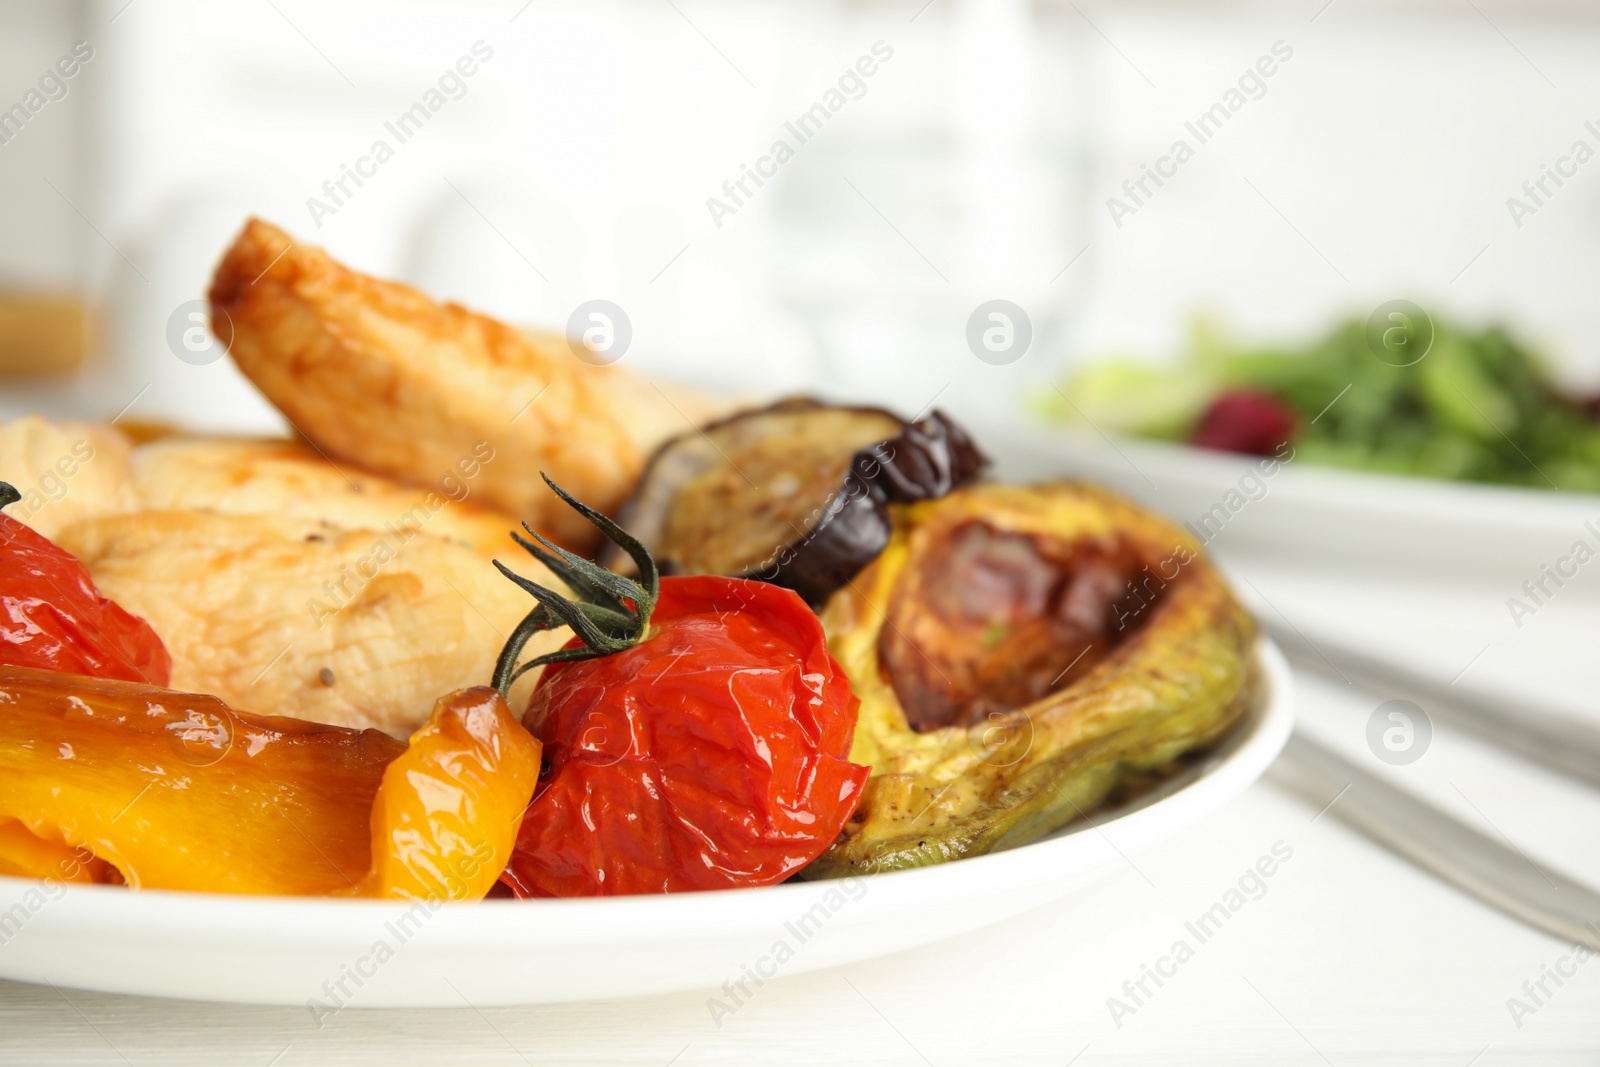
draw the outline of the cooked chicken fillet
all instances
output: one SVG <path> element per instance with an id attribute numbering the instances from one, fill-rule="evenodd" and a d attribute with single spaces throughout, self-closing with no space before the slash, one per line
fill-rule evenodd
<path id="1" fill-rule="evenodd" d="M 514 567 L 529 559 L 511 540 L 508 532 L 518 527 L 516 519 L 475 505 L 484 472 L 499 458 L 487 443 L 445 472 L 428 488 L 413 488 L 344 464 L 337 464 L 294 442 L 170 437 L 135 448 L 132 459 L 133 480 L 141 507 L 153 510 L 209 510 L 232 515 L 275 515 L 323 521 L 340 528 L 380 530 L 408 528 L 467 545 L 485 556 L 498 556 Z"/>
<path id="2" fill-rule="evenodd" d="M 103 424 L 49 421 L 34 415 L 0 424 L 0 481 L 9 482 L 21 492 L 23 498 L 6 509 L 6 514 L 29 525 L 43 536 L 53 538 L 62 527 L 86 517 L 132 511 L 137 505 L 129 464 L 130 443 L 114 428 Z"/>
<path id="3" fill-rule="evenodd" d="M 59 531 L 58 542 L 85 562 L 101 592 L 150 622 L 174 656 L 173 688 L 214 694 L 238 708 L 354 727 L 374 727 L 403 738 L 426 720 L 437 697 L 456 688 L 488 683 L 502 641 L 534 603 L 471 549 L 433 535 L 405 530 L 344 530 L 313 520 L 279 516 L 149 511 L 135 514 L 87 519 Z M 528 656 L 556 648 L 565 632 L 540 635 L 529 646 Z M 525 557 L 516 569 L 541 581 L 549 578 L 536 562 Z M 512 698 L 523 707 L 532 683 L 525 676 Z"/>
<path id="4" fill-rule="evenodd" d="M 483 440 L 497 453 L 479 481 L 485 502 L 574 547 L 594 544 L 594 530 L 548 491 L 538 476 L 542 470 L 580 499 L 603 511 L 613 511 L 631 489 L 650 448 L 710 414 L 708 402 L 673 398 L 617 367 L 595 366 L 578 359 L 560 337 L 533 337 L 455 304 L 440 304 L 410 287 L 358 274 L 265 222 L 251 219 L 219 264 L 210 293 L 214 332 L 230 341 L 233 360 L 303 435 L 330 454 L 413 484 L 449 470 Z"/>

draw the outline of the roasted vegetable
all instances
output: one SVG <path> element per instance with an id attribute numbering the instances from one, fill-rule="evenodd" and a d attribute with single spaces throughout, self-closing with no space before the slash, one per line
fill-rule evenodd
<path id="1" fill-rule="evenodd" d="M 524 721 L 546 744 L 549 771 L 526 815 L 505 881 L 518 896 L 620 895 L 775 884 L 807 864 L 832 843 L 855 808 L 868 770 L 847 761 L 858 703 L 840 669 L 827 652 L 821 625 L 794 593 L 763 583 L 713 576 L 659 578 L 649 553 L 608 519 L 566 499 L 627 551 L 641 575 L 636 583 L 542 542 L 526 546 L 584 598 L 570 602 L 524 579 L 515 580 L 541 602 L 508 644 L 497 671 L 497 684 L 509 687 L 526 633 L 566 622 L 579 636 L 564 649 L 529 662 L 547 662 Z"/>
<path id="2" fill-rule="evenodd" d="M 844 667 L 862 703 L 851 759 L 873 767 L 861 805 L 837 843 L 804 873 L 809 878 L 919 866 L 1024 844 L 1081 815 L 1131 772 L 1159 767 L 1219 737 L 1240 716 L 1249 699 L 1253 624 L 1188 535 L 1109 493 L 1077 484 L 1030 487 L 982 486 L 900 509 L 890 545 L 872 566 L 831 600 L 823 613 L 830 649 Z"/>
<path id="3" fill-rule="evenodd" d="M 428 722 L 411 737 L 408 748 L 386 767 L 370 816 L 372 861 L 369 873 L 357 889 L 361 896 L 422 900 L 469 900 L 482 898 L 498 880 L 511 855 L 524 809 L 533 795 L 541 762 L 541 745 L 514 719 L 501 694 L 493 688 L 473 687 L 441 698 Z"/>
<path id="4" fill-rule="evenodd" d="M 383 734 L 237 713 L 215 698 L 130 683 L 16 668 L 0 668 L 0 817 L 15 818 L 40 837 L 87 849 L 116 867 L 131 886 L 247 893 L 325 894 L 347 889 L 365 875 L 370 865 L 369 813 L 385 767 L 405 746 Z"/>
<path id="5" fill-rule="evenodd" d="M 163 643 L 147 623 L 100 594 L 82 562 L 14 517 L 0 513 L 0 665 L 22 666 L 164 685 L 170 680 L 171 659 Z M 0 509 L 21 500 L 21 494 L 8 483 L 0 482 Z"/>
<path id="6" fill-rule="evenodd" d="M 86 850 L 67 845 L 59 841 L 44 839 L 31 832 L 18 819 L 0 818 L 0 875 L 78 883 L 110 883 L 122 881 L 115 869 Z"/>
<path id="7" fill-rule="evenodd" d="M 235 711 L 212 697 L 54 672 L 6 667 L 0 675 L 0 866 L 49 878 L 79 849 L 112 866 L 129 886 L 237 893 L 468 899 L 488 892 L 508 857 L 510 841 L 535 782 L 539 749 L 492 690 L 468 690 L 442 699 L 410 750 L 386 735 Z"/>
<path id="8" fill-rule="evenodd" d="M 829 406 L 796 397 L 676 437 L 657 450 L 620 518 L 623 525 L 654 554 L 666 574 L 716 574 L 763 580 L 794 590 L 815 607 L 859 572 L 887 545 L 890 531 L 888 505 L 938 497 L 974 479 L 986 462 L 963 431 L 937 411 L 911 425 L 880 409 Z M 613 549 L 608 560 L 621 561 Z"/>

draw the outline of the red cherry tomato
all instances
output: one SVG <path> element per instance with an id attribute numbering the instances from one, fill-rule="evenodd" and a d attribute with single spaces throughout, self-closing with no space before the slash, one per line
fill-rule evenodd
<path id="1" fill-rule="evenodd" d="M 0 665 L 36 668 L 166 687 L 170 682 L 171 659 L 162 642 L 147 623 L 99 594 L 82 562 L 18 520 L 0 513 Z M 15 499 L 13 488 L 0 482 L 0 507 Z"/>
<path id="2" fill-rule="evenodd" d="M 777 883 L 815 859 L 832 843 L 856 807 L 870 769 L 848 762 L 858 703 L 842 670 L 827 652 L 821 623 L 797 595 L 786 589 L 736 578 L 664 577 L 645 639 L 619 653 L 546 667 L 523 722 L 544 743 L 548 769 L 521 825 L 518 843 L 504 880 L 518 897 L 613 895 L 706 890 Z"/>

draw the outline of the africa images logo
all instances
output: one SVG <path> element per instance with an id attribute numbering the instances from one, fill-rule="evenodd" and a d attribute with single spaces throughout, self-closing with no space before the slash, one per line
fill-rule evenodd
<path id="1" fill-rule="evenodd" d="M 839 76 L 835 85 L 825 90 L 820 99 L 793 120 L 783 123 L 787 137 L 778 137 L 766 153 L 755 160 L 754 167 L 742 163 L 740 175 L 724 182 L 722 186 L 723 199 L 716 196 L 707 198 L 706 205 L 712 221 L 720 230 L 724 218 L 735 214 L 767 180 L 776 176 L 779 167 L 794 158 L 798 149 L 818 134 L 825 123 L 842 110 L 850 100 L 860 100 L 868 91 L 868 80 L 894 56 L 894 48 L 879 39 L 870 47 L 870 54 L 863 54 Z"/>
<path id="2" fill-rule="evenodd" d="M 0 111 L 0 146 L 7 145 L 19 135 L 27 124 L 51 102 L 65 99 L 70 91 L 69 83 L 95 56 L 94 48 L 88 41 L 78 41 L 73 45 L 70 55 L 62 55 L 52 67 L 46 69 L 37 80 L 37 87 L 28 89 L 18 103 Z"/>
<path id="3" fill-rule="evenodd" d="M 494 49 L 481 39 L 471 44 L 470 55 L 463 54 L 439 76 L 435 85 L 426 89 L 418 100 L 390 121 L 384 122 L 384 130 L 394 138 L 394 145 L 385 137 L 375 138 L 367 153 L 356 158 L 354 166 L 341 163 L 339 176 L 324 181 L 322 188 L 323 197 L 307 197 L 306 206 L 315 227 L 322 228 L 324 217 L 335 215 L 371 179 L 377 176 L 380 167 L 396 157 L 396 148 L 415 138 L 432 118 L 451 102 L 462 99 L 469 91 L 469 81 L 494 55 Z"/>
<path id="4" fill-rule="evenodd" d="M 1126 199 L 1111 195 L 1105 202 L 1111 219 L 1119 230 L 1126 216 L 1136 214 L 1168 180 L 1177 176 L 1180 167 L 1195 156 L 1198 146 L 1203 145 L 1220 133 L 1228 122 L 1250 102 L 1262 99 L 1268 92 L 1267 80 L 1294 56 L 1294 48 L 1281 39 L 1271 44 L 1270 55 L 1262 55 L 1237 78 L 1236 85 L 1227 89 L 1218 100 L 1192 120 L 1184 122 L 1184 129 L 1195 139 L 1193 146 L 1184 136 L 1175 140 L 1167 153 L 1156 159 L 1153 166 L 1141 163 L 1139 176 L 1122 182 L 1122 191 Z"/>

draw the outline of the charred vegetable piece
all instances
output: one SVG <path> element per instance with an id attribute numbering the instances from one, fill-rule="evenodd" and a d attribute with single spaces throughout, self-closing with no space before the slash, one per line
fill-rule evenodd
<path id="1" fill-rule="evenodd" d="M 483 896 L 498 878 L 537 776 L 539 745 L 516 723 L 494 689 L 467 690 L 442 698 L 409 749 L 385 734 L 237 712 L 215 698 L 134 683 L 0 666 L 0 870 L 66 880 L 124 881 L 134 887 L 259 894 L 369 896 L 408 899 L 469 899 Z"/>
<path id="2" fill-rule="evenodd" d="M 880 409 L 829 406 L 797 397 L 733 417 L 670 440 L 656 452 L 621 517 L 622 525 L 647 546 L 667 574 L 712 574 L 750 578 L 793 589 L 815 608 L 880 553 L 890 537 L 889 505 L 939 497 L 977 477 L 985 461 L 965 433 L 938 411 L 911 425 Z M 607 561 L 622 561 L 613 549 Z"/>
<path id="3" fill-rule="evenodd" d="M 1189 535 L 1105 491 L 1070 483 L 1034 487 L 982 486 L 899 510 L 892 542 L 872 566 L 831 600 L 822 614 L 831 647 L 863 703 L 851 759 L 874 768 L 861 804 L 837 843 L 803 873 L 808 877 L 839 876 L 919 866 L 1020 845 L 1059 828 L 1092 807 L 1120 782 L 1218 738 L 1242 715 L 1251 697 L 1252 623 Z"/>
<path id="4" fill-rule="evenodd" d="M 495 681 L 504 689 L 515 679 L 521 642 L 538 629 L 568 623 L 578 636 L 562 650 L 529 661 L 546 663 L 524 721 L 545 742 L 549 769 L 522 822 L 517 848 L 504 879 L 518 897 L 609 895 L 693 891 L 773 884 L 795 873 L 833 844 L 860 797 L 868 768 L 848 762 L 858 701 L 827 647 L 819 619 L 793 592 L 766 584 L 718 576 L 659 577 L 648 551 L 609 520 L 555 490 L 629 554 L 641 577 L 637 583 L 560 550 L 538 536 L 526 545 L 582 598 L 570 601 L 524 579 L 512 578 L 541 602 L 506 646 Z"/>
<path id="5" fill-rule="evenodd" d="M 999 529 L 977 519 L 954 527 L 911 564 L 879 640 L 879 658 L 912 728 L 921 732 L 952 725 L 969 727 L 1032 703 L 1089 672 L 1123 636 L 1136 630 L 1144 618 L 1129 584 L 1143 566 L 1136 547 L 1119 537 L 1085 543 L 1066 542 L 1040 534 Z"/>

